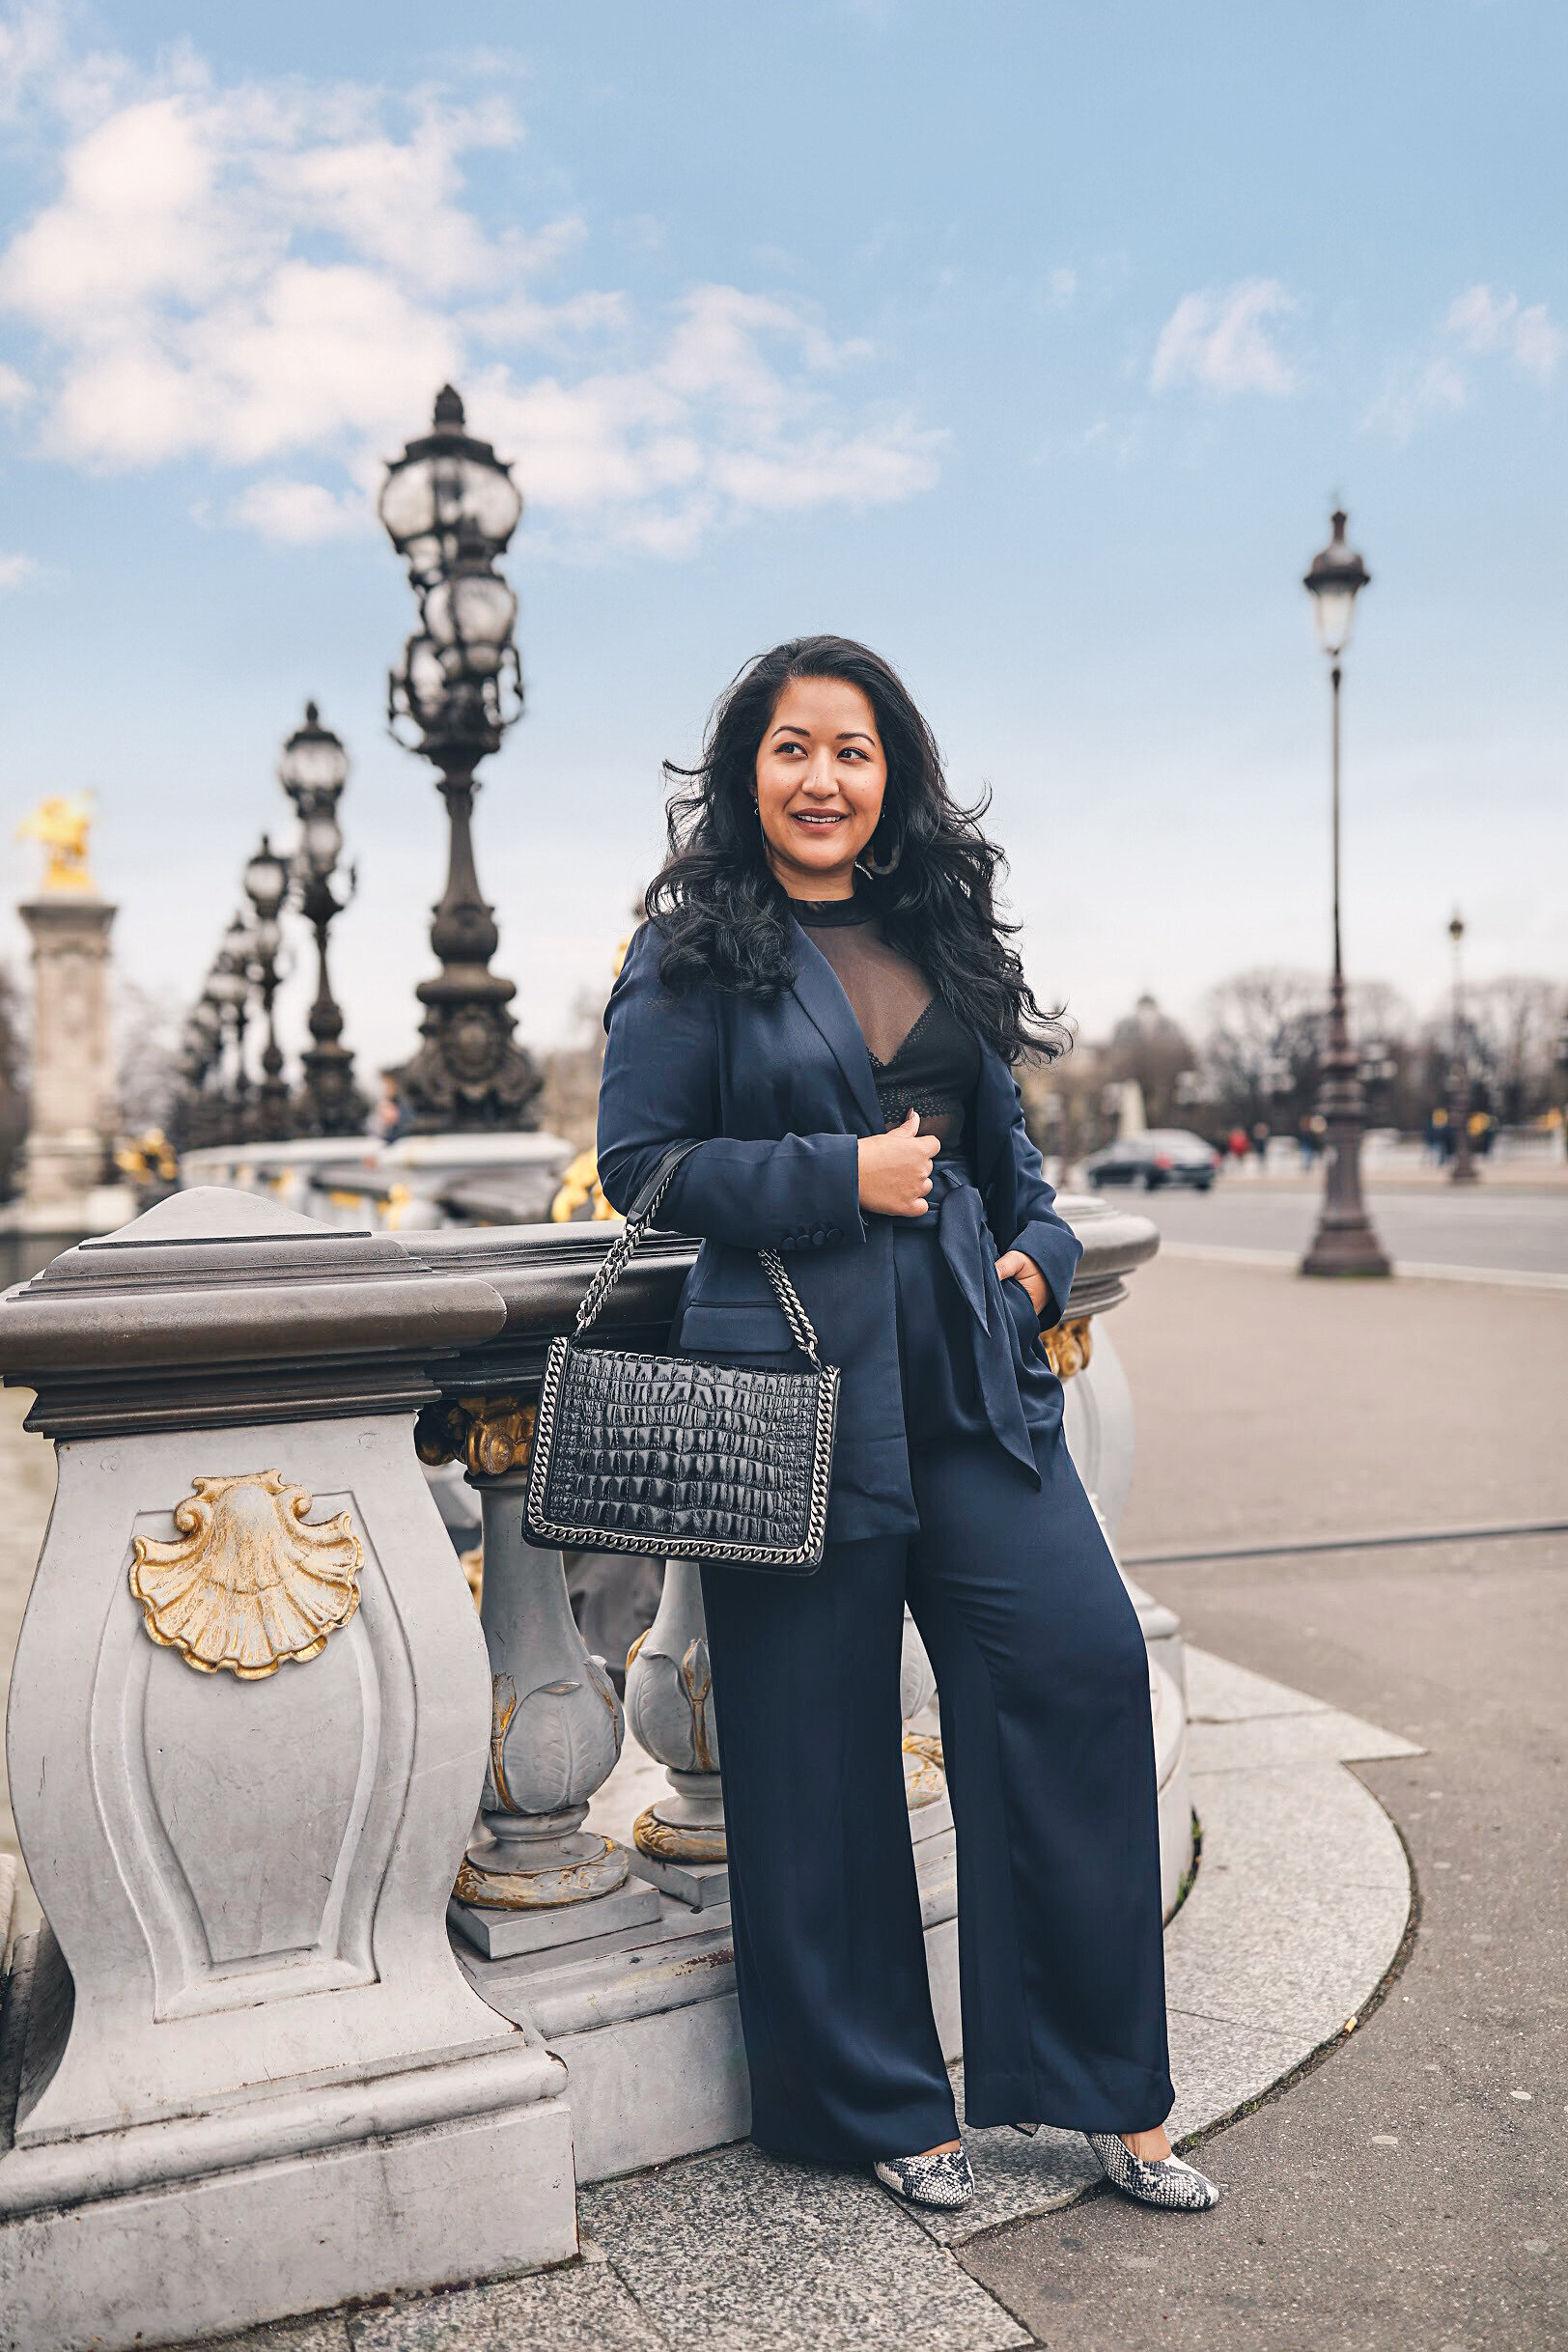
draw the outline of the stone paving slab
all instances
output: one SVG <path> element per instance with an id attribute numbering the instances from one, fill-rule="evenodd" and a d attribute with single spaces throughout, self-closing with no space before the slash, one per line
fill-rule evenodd
<path id="1" fill-rule="evenodd" d="M 497 2282 L 411 2303 L 351 2320 L 347 2338 L 354 2352 L 671 2352 L 672 2340 L 605 2262 L 590 2260 L 528 2278 Z"/>
<path id="2" fill-rule="evenodd" d="M 1193 1776 L 1222 1772 L 1253 1772 L 1278 1766 L 1301 1766 L 1408 1755 L 1420 1752 L 1417 1745 L 1337 1710 L 1303 1711 L 1289 1717 L 1249 1718 L 1236 1724 L 1198 1723 L 1190 1726 L 1190 1762 Z"/>
<path id="3" fill-rule="evenodd" d="M 1180 1912 L 1166 1939 L 1167 1998 L 1171 2006 L 1253 2030 L 1279 2032 L 1303 2056 L 1340 2030 L 1376 1987 L 1403 1938 L 1412 1897 L 1397 1834 L 1369 1793 L 1338 1765 L 1280 1773 L 1219 1772 L 1194 1781 L 1194 1801 L 1204 1824 L 1203 1896 Z M 1270 1815 L 1274 1802 L 1299 1826 L 1311 1822 L 1304 1835 L 1274 1839 Z M 1338 1867 L 1340 1834 L 1365 1874 L 1350 1880 Z M 1218 1865 L 1204 1885 L 1211 1855 Z M 1376 1849 L 1380 1824 L 1385 1852 Z"/>
<path id="4" fill-rule="evenodd" d="M 350 2340 L 345 2317 L 335 2312 L 298 2320 L 282 2321 L 252 2329 L 221 2339 L 221 2352 L 350 2352 Z"/>
<path id="5" fill-rule="evenodd" d="M 581 2193 L 581 2227 L 683 2352 L 988 2352 L 1032 2340 L 870 2176 L 784 2163 L 743 2143 Z"/>
<path id="6" fill-rule="evenodd" d="M 1263 1676 L 1187 1642 L 1185 1649 L 1189 1724 L 1213 1722 L 1233 1723 L 1254 1717 L 1274 1717 L 1330 1712 L 1328 1702 Z"/>

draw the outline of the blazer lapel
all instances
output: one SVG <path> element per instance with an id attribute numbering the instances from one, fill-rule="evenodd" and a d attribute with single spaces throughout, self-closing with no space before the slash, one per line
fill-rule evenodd
<path id="1" fill-rule="evenodd" d="M 862 1031 L 834 970 L 799 924 L 791 919 L 796 942 L 796 968 L 793 983 L 794 994 L 824 1038 L 839 1065 L 868 1133 L 882 1133 L 883 1122 Z"/>

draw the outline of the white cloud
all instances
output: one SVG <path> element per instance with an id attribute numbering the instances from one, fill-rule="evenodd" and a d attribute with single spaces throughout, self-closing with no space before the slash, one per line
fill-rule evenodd
<path id="1" fill-rule="evenodd" d="M 1446 330 L 1468 351 L 1480 354 L 1502 353 L 1544 383 L 1551 379 L 1568 348 L 1568 334 L 1555 324 L 1544 303 L 1522 307 L 1517 294 L 1498 295 L 1483 282 L 1470 288 L 1451 304 L 1445 322 Z"/>
<path id="2" fill-rule="evenodd" d="M 267 475 L 250 484 L 227 509 L 227 520 L 255 529 L 261 536 L 276 543 L 306 545 L 348 534 L 367 526 L 370 516 L 370 500 L 351 491 L 336 495 L 319 481 Z"/>
<path id="3" fill-rule="evenodd" d="M 1275 279 L 1250 279 L 1221 291 L 1195 292 L 1183 297 L 1161 332 L 1151 370 L 1150 386 L 1157 393 L 1190 382 L 1224 398 L 1247 391 L 1284 397 L 1297 389 L 1298 375 L 1271 339 L 1267 322 L 1293 314 L 1299 306 L 1283 284 Z"/>
<path id="4" fill-rule="evenodd" d="M 1503 357 L 1544 385 L 1551 380 L 1568 349 L 1568 334 L 1554 322 L 1546 304 L 1522 306 L 1516 294 L 1499 295 L 1487 284 L 1478 282 L 1453 300 L 1442 322 L 1440 343 L 1434 356 L 1408 358 L 1391 369 L 1387 381 L 1364 420 L 1366 426 L 1387 432 L 1398 442 L 1408 441 L 1420 425 L 1435 414 L 1457 412 L 1470 404 L 1473 372 L 1461 365 L 1457 352 L 1476 359 Z"/>
<path id="5" fill-rule="evenodd" d="M 14 589 L 40 575 L 42 568 L 34 557 L 24 553 L 0 551 L 0 592 Z"/>
<path id="6" fill-rule="evenodd" d="M 460 107 L 425 94 L 402 98 L 357 85 L 218 84 L 190 53 L 138 83 L 122 61 L 70 62 L 38 31 L 28 70 L 48 73 L 62 126 L 58 187 L 0 252 L 0 308 L 33 333 L 35 385 L 0 371 L 0 404 L 33 403 L 41 451 L 91 472 L 191 461 L 251 481 L 219 485 L 226 520 L 299 543 L 369 524 L 378 462 L 424 424 L 434 388 L 448 378 L 464 385 L 477 429 L 503 442 L 546 536 L 686 553 L 709 526 L 751 514 L 906 499 L 934 480 L 941 436 L 900 415 L 847 412 L 844 382 L 870 347 L 832 338 L 808 305 L 706 285 L 659 315 L 643 315 L 623 294 L 582 287 L 547 299 L 538 282 L 579 249 L 586 232 L 574 217 L 492 235 L 467 200 L 462 172 L 470 154 L 518 146 L 522 131 L 503 100 Z"/>
<path id="7" fill-rule="evenodd" d="M 32 395 L 32 387 L 18 371 L 0 361 L 0 409 L 16 409 L 24 406 Z"/>

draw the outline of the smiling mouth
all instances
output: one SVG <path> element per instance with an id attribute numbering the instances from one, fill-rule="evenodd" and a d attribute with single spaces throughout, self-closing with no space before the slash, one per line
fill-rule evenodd
<path id="1" fill-rule="evenodd" d="M 846 812 L 797 811 L 792 813 L 791 822 L 810 827 L 825 828 L 840 825 L 848 821 Z"/>

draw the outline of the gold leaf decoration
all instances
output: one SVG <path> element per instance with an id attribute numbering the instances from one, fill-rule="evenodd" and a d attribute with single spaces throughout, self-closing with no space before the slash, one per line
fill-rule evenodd
<path id="1" fill-rule="evenodd" d="M 1041 1335 L 1048 1360 L 1053 1372 L 1064 1382 L 1088 1366 L 1091 1358 L 1093 1346 L 1092 1319 L 1084 1316 L 1044 1331 Z"/>
<path id="2" fill-rule="evenodd" d="M 152 1639 L 178 1651 L 199 1672 L 231 1671 L 239 1679 L 265 1679 L 286 1662 L 305 1663 L 324 1650 L 328 1637 L 348 1622 L 358 1607 L 362 1548 L 347 1511 L 321 1525 L 305 1522 L 314 1497 L 271 1470 L 231 1477 L 197 1477 L 173 1515 L 180 1538 L 170 1543 L 137 1536 L 129 1581 Z"/>
<path id="3" fill-rule="evenodd" d="M 535 1407 L 512 1395 L 448 1397 L 422 1409 L 415 1422 L 415 1445 L 419 1460 L 432 1468 L 450 1460 L 460 1460 L 473 1477 L 499 1476 L 527 1466 L 535 1420 Z"/>

